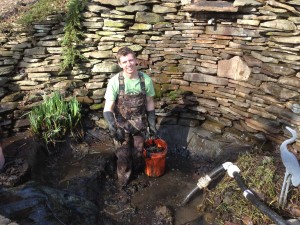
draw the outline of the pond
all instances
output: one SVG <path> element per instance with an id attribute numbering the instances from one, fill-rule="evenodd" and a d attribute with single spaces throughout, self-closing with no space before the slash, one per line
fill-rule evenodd
<path id="1" fill-rule="evenodd" d="M 4 141 L 4 151 L 7 161 L 12 161 L 18 158 L 24 158 L 29 163 L 31 173 L 26 182 L 14 187 L 1 187 L 0 192 L 0 214 L 7 218 L 20 224 L 32 225 L 37 224 L 69 224 L 84 225 L 88 224 L 107 225 L 188 225 L 200 225 L 213 224 L 215 217 L 214 213 L 203 212 L 203 195 L 200 191 L 194 195 L 188 203 L 183 205 L 183 200 L 196 186 L 198 179 L 209 172 L 223 161 L 234 157 L 234 153 L 229 151 L 227 156 L 223 154 L 214 160 L 203 157 L 195 157 L 188 154 L 186 146 L 174 146 L 168 137 L 168 152 L 166 158 L 166 171 L 161 177 L 149 177 L 143 173 L 134 174 L 127 187 L 120 189 L 117 184 L 116 173 L 116 159 L 114 155 L 114 145 L 106 131 L 99 129 L 92 129 L 87 131 L 85 140 L 81 142 L 70 141 L 59 154 L 49 157 L 26 132 L 17 134 L 17 136 L 9 138 Z M 201 139 L 202 145 L 211 150 L 221 143 L 225 143 L 227 148 L 229 142 L 232 149 L 240 149 L 239 152 L 248 148 L 244 145 L 233 148 L 232 134 L 226 135 L 230 140 L 224 141 L 224 137 L 212 141 L 208 138 Z M 0 223 L 5 225 L 10 223 Z"/>
<path id="2" fill-rule="evenodd" d="M 1 201 L 1 214 L 20 224 L 39 224 L 43 221 L 49 224 L 103 224 L 172 224 L 176 225 L 187 224 L 192 224 L 191 221 L 198 221 L 194 224 L 202 224 L 203 213 L 197 211 L 197 205 L 201 203 L 201 195 L 196 195 L 190 203 L 184 206 L 180 205 L 185 197 L 196 185 L 199 174 L 198 165 L 183 154 L 168 152 L 166 159 L 166 171 L 161 177 L 148 177 L 144 173 L 134 174 L 129 184 L 123 190 L 118 187 L 115 173 L 116 162 L 113 143 L 105 131 L 99 130 L 90 133 L 85 141 L 80 143 L 70 142 L 70 149 L 64 149 L 64 152 L 52 157 L 48 157 L 43 150 L 37 148 L 28 133 L 20 134 L 4 141 L 4 150 L 7 160 L 13 159 L 16 155 L 27 159 L 31 167 L 31 177 L 27 182 L 16 187 L 2 188 L 0 193 Z M 37 210 L 44 212 L 39 215 L 35 215 Z"/>

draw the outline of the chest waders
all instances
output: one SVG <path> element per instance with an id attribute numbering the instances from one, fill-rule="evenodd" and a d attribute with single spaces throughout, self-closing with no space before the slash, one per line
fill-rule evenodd
<path id="1" fill-rule="evenodd" d="M 131 174 L 132 168 L 137 169 L 142 169 L 143 163 L 142 153 L 144 144 L 144 135 L 147 128 L 146 111 L 146 96 L 145 83 L 143 75 L 139 71 L 138 75 L 140 80 L 141 92 L 137 94 L 125 94 L 125 90 L 124 77 L 121 71 L 119 75 L 119 93 L 117 97 L 115 106 L 114 110 L 115 116 L 117 122 L 117 126 L 122 128 L 125 132 L 125 141 L 121 145 L 116 151 L 117 161 L 117 172 L 119 184 L 123 186 L 127 184 Z"/>

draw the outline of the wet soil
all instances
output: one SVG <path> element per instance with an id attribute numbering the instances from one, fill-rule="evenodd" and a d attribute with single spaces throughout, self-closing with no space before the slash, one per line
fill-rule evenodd
<path id="1" fill-rule="evenodd" d="M 60 152 L 50 156 L 30 136 L 28 132 L 20 133 L 13 137 L 4 139 L 3 146 L 4 152 L 7 162 L 20 158 L 26 159 L 31 168 L 31 175 L 25 184 L 29 183 L 29 189 L 34 190 L 29 182 L 34 182 L 46 191 L 50 188 L 62 191 L 57 195 L 60 201 L 69 201 L 68 197 L 73 196 L 84 199 L 76 205 L 67 203 L 70 207 L 63 210 L 55 208 L 55 204 L 50 205 L 51 211 L 55 216 L 56 220 L 69 222 L 49 223 L 50 224 L 70 224 L 124 225 L 202 225 L 213 224 L 215 216 L 212 210 L 203 212 L 204 197 L 203 192 L 198 191 L 186 205 L 182 204 L 187 195 L 194 189 L 199 178 L 206 174 L 219 165 L 219 161 L 191 157 L 185 148 L 168 149 L 165 173 L 159 177 L 149 177 L 142 171 L 134 173 L 128 185 L 122 189 L 117 185 L 116 168 L 116 161 L 113 142 L 106 131 L 98 129 L 86 131 L 86 136 L 81 142 L 71 141 L 60 147 Z M 23 213 L 32 210 L 24 208 L 23 212 L 8 218 L 22 224 L 42 224 L 37 222 L 27 223 L 28 213 Z M 16 199 L 12 197 L 11 201 L 7 198 L 5 204 L 8 205 Z M 50 196 L 58 193 L 50 190 Z M 93 204 L 86 205 L 85 199 Z M 3 205 L 0 200 L 0 213 Z M 0 198 L 2 198 L 1 191 L 0 186 Z"/>
<path id="2" fill-rule="evenodd" d="M 105 131 L 99 130 L 91 134 L 82 142 L 70 142 L 70 149 L 64 149 L 62 153 L 49 157 L 45 152 L 36 146 L 36 142 L 31 138 L 27 132 L 19 134 L 11 138 L 5 139 L 3 144 L 4 154 L 8 160 L 17 157 L 21 157 L 26 158 L 31 166 L 31 176 L 29 181 L 34 181 L 42 185 L 55 188 L 69 192 L 85 198 L 94 203 L 98 208 L 99 216 L 96 224 L 132 224 L 130 225 L 169 224 L 179 225 L 188 224 L 205 224 L 204 219 L 205 215 L 197 210 L 197 206 L 201 204 L 202 198 L 200 194 L 195 196 L 187 205 L 183 206 L 182 202 L 188 193 L 196 187 L 196 183 L 201 174 L 197 170 L 200 162 L 194 162 L 189 158 L 177 153 L 168 152 L 166 159 L 166 169 L 164 174 L 159 177 L 148 177 L 142 172 L 133 174 L 129 184 L 124 188 L 119 188 L 117 184 L 116 173 L 116 159 L 114 155 L 114 144 Z M 206 166 L 208 171 L 212 166 L 208 164 Z M 18 218 L 17 222 L 22 220 L 22 218 Z"/>

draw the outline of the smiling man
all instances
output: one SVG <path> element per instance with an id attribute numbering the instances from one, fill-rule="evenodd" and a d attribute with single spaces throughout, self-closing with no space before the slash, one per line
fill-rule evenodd
<path id="1" fill-rule="evenodd" d="M 115 75 L 109 80 L 105 96 L 104 117 L 108 123 L 110 132 L 112 136 L 119 144 L 115 153 L 117 157 L 117 173 L 120 186 L 125 186 L 128 182 L 133 169 L 138 172 L 143 169 L 144 163 L 142 152 L 143 151 L 145 138 L 148 126 L 151 136 L 156 136 L 157 131 L 155 124 L 155 110 L 153 97 L 155 94 L 153 84 L 151 79 L 148 75 L 137 70 L 137 63 L 135 54 L 129 47 L 122 47 L 117 53 L 117 58 L 119 66 L 121 67 L 123 71 Z"/>

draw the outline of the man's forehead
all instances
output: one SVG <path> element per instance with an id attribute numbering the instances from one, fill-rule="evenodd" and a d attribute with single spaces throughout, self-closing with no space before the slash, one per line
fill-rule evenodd
<path id="1" fill-rule="evenodd" d="M 135 59 L 134 55 L 130 53 L 125 56 L 121 56 L 120 58 L 120 61 L 126 61 L 130 59 Z"/>

